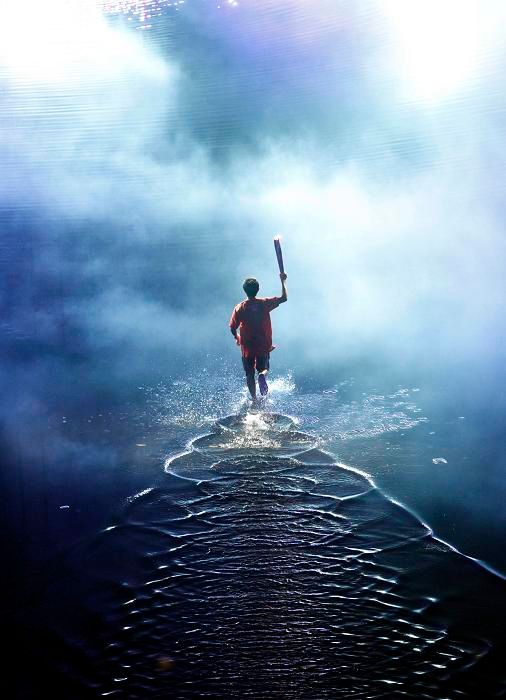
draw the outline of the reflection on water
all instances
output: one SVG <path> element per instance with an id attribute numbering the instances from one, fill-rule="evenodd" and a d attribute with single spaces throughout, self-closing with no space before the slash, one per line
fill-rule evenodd
<path id="1" fill-rule="evenodd" d="M 497 659 L 501 631 L 495 625 L 502 608 L 502 582 L 431 535 L 430 529 L 380 493 L 367 477 L 338 463 L 318 446 L 318 438 L 298 431 L 292 419 L 285 415 L 249 411 L 219 420 L 210 434 L 194 439 L 185 453 L 167 459 L 162 483 L 130 500 L 115 526 L 107 529 L 87 550 L 77 568 L 77 576 L 93 576 L 96 600 L 108 599 L 107 628 L 91 652 L 96 660 L 88 675 L 80 674 L 80 683 L 106 697 L 141 698 L 249 697 L 254 698 L 363 698 L 423 697 L 427 698 L 496 697 L 503 689 Z"/>

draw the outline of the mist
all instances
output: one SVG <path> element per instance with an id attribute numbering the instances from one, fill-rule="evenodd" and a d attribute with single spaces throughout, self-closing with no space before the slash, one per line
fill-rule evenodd
<path id="1" fill-rule="evenodd" d="M 439 74 L 436 91 L 427 91 L 428 77 L 406 51 L 403 18 L 395 3 L 312 3 L 294 2 L 228 3 L 222 7 L 194 2 L 164 7 L 150 19 L 118 9 L 114 3 L 46 3 L 47 15 L 29 4 L 23 15 L 10 3 L 3 23 L 1 147 L 2 268 L 4 417 L 12 422 L 13 406 L 44 405 L 55 392 L 64 401 L 79 393 L 113 395 L 125 385 L 159 379 L 195 362 L 238 362 L 227 324 L 232 307 L 242 298 L 241 280 L 250 275 L 259 277 L 262 295 L 275 295 L 280 290 L 271 238 L 282 235 L 291 301 L 275 316 L 276 363 L 296 371 L 338 363 L 343 369 L 360 361 L 395 367 L 439 367 L 498 363 L 504 348 L 503 200 L 500 174 L 504 157 L 502 76 L 504 67 L 495 27 L 503 12 L 494 2 L 479 10 L 470 2 L 457 18 L 448 16 L 448 32 L 425 37 L 442 62 L 445 48 L 460 67 Z M 407 59 L 399 66 L 399 46 Z"/>
<path id="2" fill-rule="evenodd" d="M 499 578 L 494 578 L 495 595 L 468 586 L 467 573 L 506 576 L 504 450 L 505 252 L 505 8 L 501 0 L 93 0 L 5 0 L 0 7 L 0 454 L 3 598 L 8 609 L 2 618 L 11 653 L 5 660 L 19 692 L 77 698 L 88 667 L 125 651 L 126 664 L 110 675 L 114 692 L 126 693 L 132 663 L 125 629 L 138 634 L 147 665 L 135 680 L 135 696 L 147 680 L 172 682 L 172 603 L 159 605 L 159 578 L 173 550 L 169 513 L 177 513 L 176 534 L 200 538 L 191 510 L 218 498 L 215 514 L 194 513 L 219 526 L 233 556 L 216 599 L 192 563 L 181 591 L 190 595 L 191 615 L 173 626 L 178 635 L 195 613 L 196 599 L 214 609 L 234 577 L 249 587 L 246 566 L 262 574 L 257 593 L 290 589 L 293 552 L 325 533 L 347 517 L 327 518 L 325 503 L 343 474 L 367 477 L 363 522 L 358 519 L 359 548 L 344 554 L 350 584 L 333 595 L 326 572 L 303 563 L 303 585 L 313 574 L 323 586 L 309 600 L 342 599 L 357 628 L 355 552 L 375 553 L 405 526 L 415 592 L 385 603 L 395 617 L 392 638 L 397 646 L 399 606 L 413 605 L 413 620 L 426 620 L 432 635 L 459 595 L 465 615 L 482 616 L 481 595 L 501 638 Z M 239 351 L 227 326 L 246 277 L 257 277 L 262 297 L 281 293 L 273 237 L 281 235 L 289 300 L 272 314 L 273 338 L 268 397 L 251 407 Z M 307 433 L 310 452 L 300 463 L 301 487 L 290 472 L 299 455 L 263 448 L 263 417 L 276 442 Z M 370 595 L 388 594 L 396 576 L 392 566 L 364 580 L 366 626 L 372 649 L 380 627 L 370 626 Z M 232 425 L 239 447 L 239 482 L 215 465 L 234 460 L 234 442 L 205 454 L 193 448 Z M 435 643 L 435 661 L 419 678 L 429 694 L 461 691 L 432 684 L 431 678 L 447 675 Z M 247 549 L 257 541 L 263 555 L 237 567 L 237 522 L 243 523 Z M 199 663 L 195 645 L 187 658 L 212 680 L 220 675 L 215 646 Z M 423 563 L 453 549 L 451 585 Z M 339 641 L 339 622 L 327 628 L 356 685 L 356 662 Z M 314 503 L 314 534 L 296 544 L 298 522 L 309 522 L 307 503 Z M 312 684 L 318 677 L 303 636 L 300 663 Z M 302 616 L 291 629 L 316 639 L 324 624 L 306 625 Z M 213 582 L 220 575 L 214 539 L 197 541 L 211 553 Z M 130 606 L 129 580 L 143 582 L 138 611 Z M 407 634 L 406 647 L 418 670 L 419 637 Z M 472 633 L 498 657 L 503 657 L 478 624 Z M 265 554 L 272 541 L 287 563 L 286 570 Z M 398 648 L 385 656 L 376 678 L 384 680 Z M 279 667 L 262 659 L 252 679 Z M 120 623 L 113 609 L 141 615 Z M 208 493 L 200 492 L 200 474 L 214 482 Z M 482 655 L 486 677 L 495 663 L 488 652 Z M 287 488 L 278 492 L 278 456 Z M 95 587 L 105 574 L 109 588 L 105 596 Z M 153 609 L 143 604 L 154 584 Z M 424 576 L 431 583 L 419 606 Z M 112 639 L 104 655 L 97 640 Z M 485 563 L 485 572 L 460 554 Z M 266 526 L 255 531 L 255 511 Z M 183 512 L 187 488 L 190 519 Z M 257 620 L 271 616 L 264 604 Z M 175 461 L 182 473 L 164 468 Z"/>

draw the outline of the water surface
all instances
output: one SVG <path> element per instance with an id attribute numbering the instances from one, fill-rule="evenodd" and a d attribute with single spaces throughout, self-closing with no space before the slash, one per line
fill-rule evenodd
<path id="1" fill-rule="evenodd" d="M 272 397 L 257 411 L 239 401 L 239 412 L 213 419 L 211 409 L 199 435 L 189 408 L 162 416 L 165 399 L 161 387 L 149 391 L 151 420 L 165 421 L 166 431 L 147 433 L 135 446 L 140 454 L 153 449 L 160 457 L 171 444 L 170 425 L 189 435 L 185 450 L 170 449 L 151 484 L 126 499 L 107 526 L 84 540 L 46 573 L 40 598 L 23 623 L 43 626 L 54 647 L 43 653 L 63 698 L 70 687 L 73 697 L 173 698 L 222 697 L 351 698 L 425 697 L 429 698 L 500 697 L 506 688 L 499 660 L 503 651 L 504 581 L 433 534 L 430 527 L 381 491 L 366 473 L 343 463 L 327 450 L 322 432 L 303 430 L 297 417 L 270 410 L 294 392 L 293 380 L 286 378 L 274 383 Z M 397 406 L 385 432 L 409 430 L 425 420 Z M 360 412 L 362 428 L 380 436 L 378 403 L 387 401 L 374 395 L 365 402 L 374 408 Z M 358 427 L 344 409 L 342 441 Z M 396 404 L 407 396 L 401 390 L 390 397 Z M 173 409 L 177 406 L 178 387 L 173 387 Z M 185 394 L 190 384 L 181 383 L 178 388 Z"/>

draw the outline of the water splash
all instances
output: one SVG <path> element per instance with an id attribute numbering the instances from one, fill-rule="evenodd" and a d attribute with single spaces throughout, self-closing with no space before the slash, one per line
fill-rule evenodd
<path id="1" fill-rule="evenodd" d="M 230 413 L 245 412 L 251 403 L 243 376 L 237 371 L 227 368 L 223 360 L 218 358 L 211 363 L 220 369 L 213 371 L 205 369 L 195 371 L 185 377 L 169 382 L 161 382 L 153 387 L 138 387 L 147 394 L 148 408 L 155 422 L 161 425 L 189 428 L 200 428 L 211 425 L 222 416 Z M 289 397 L 297 390 L 291 372 L 269 381 L 269 394 L 261 403 L 267 409 L 272 409 L 280 397 Z"/>
<path id="2" fill-rule="evenodd" d="M 415 401 L 418 389 L 401 388 L 389 394 L 363 392 L 360 399 L 347 400 L 346 393 L 354 380 L 346 380 L 319 392 L 304 392 L 297 386 L 292 372 L 269 378 L 269 393 L 261 405 L 265 411 L 283 412 L 293 417 L 302 428 L 311 429 L 323 442 L 347 441 L 359 438 L 374 438 L 386 433 L 410 430 L 428 421 Z M 210 426 L 222 416 L 231 413 L 246 411 L 250 403 L 242 376 L 234 370 L 226 369 L 216 372 L 203 369 L 181 379 L 168 383 L 163 382 L 154 387 L 143 387 L 148 397 L 149 410 L 153 412 L 155 422 L 162 425 L 195 428 Z M 216 365 L 223 366 L 223 360 Z"/>

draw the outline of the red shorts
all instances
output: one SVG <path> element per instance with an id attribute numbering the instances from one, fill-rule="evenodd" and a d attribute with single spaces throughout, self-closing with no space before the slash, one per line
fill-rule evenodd
<path id="1" fill-rule="evenodd" d="M 242 356 L 242 361 L 244 369 L 247 374 L 254 374 L 255 369 L 259 372 L 269 369 L 269 352 L 264 354 L 254 355 L 247 357 Z"/>

